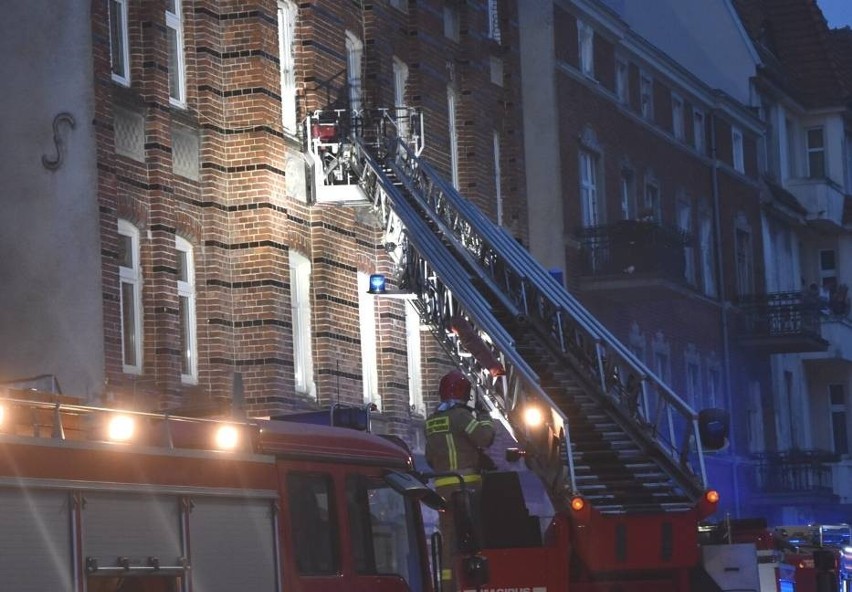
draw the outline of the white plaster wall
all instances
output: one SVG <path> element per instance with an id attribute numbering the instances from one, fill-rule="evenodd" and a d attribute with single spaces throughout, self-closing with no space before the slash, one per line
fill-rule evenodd
<path id="1" fill-rule="evenodd" d="M 563 219 L 558 115 L 556 102 L 553 7 L 552 2 L 535 0 L 518 2 L 520 34 L 524 138 L 530 242 L 528 246 L 533 256 L 548 269 L 565 270 L 565 235 Z"/>
<path id="2" fill-rule="evenodd" d="M 90 0 L 32 0 L 5 3 L 0 28 L 0 79 L 4 85 L 0 98 L 0 311 L 0 382 L 43 374 L 55 374 L 65 394 L 98 393 L 103 384 L 103 326 L 101 300 L 99 226 L 96 193 L 96 153 L 93 126 L 93 85 L 90 10 Z M 60 127 L 65 146 L 61 168 L 49 172 L 42 164 L 42 155 L 56 156 L 52 127 L 55 116 L 64 111 L 74 116 L 76 128 Z"/>
<path id="3" fill-rule="evenodd" d="M 711 87 L 725 92 L 744 104 L 751 104 L 750 79 L 756 72 L 756 56 L 751 50 L 747 35 L 739 23 L 728 0 L 639 0 L 627 1 L 603 0 L 606 4 L 618 13 L 632 29 Z"/>

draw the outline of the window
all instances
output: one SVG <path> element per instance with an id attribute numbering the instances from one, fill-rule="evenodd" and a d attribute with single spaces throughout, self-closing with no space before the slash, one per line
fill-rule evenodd
<path id="1" fill-rule="evenodd" d="M 181 380 L 185 383 L 195 384 L 198 380 L 198 348 L 197 350 L 195 271 L 193 249 L 190 243 L 181 237 L 176 237 L 177 271 L 177 285 L 179 304 L 180 345 L 181 353 Z"/>
<path id="2" fill-rule="evenodd" d="M 295 72 L 295 32 L 297 13 L 297 6 L 291 2 L 278 0 L 278 34 L 280 69 L 282 124 L 284 131 L 294 135 L 297 129 L 296 81 Z"/>
<path id="3" fill-rule="evenodd" d="M 454 5 L 444 5 L 443 12 L 444 34 L 448 39 L 458 42 L 460 38 L 460 20 L 458 8 Z"/>
<path id="4" fill-rule="evenodd" d="M 128 19 L 128 0 L 110 0 L 109 7 L 110 41 L 111 70 L 113 80 L 126 86 L 130 85 L 129 52 Z"/>
<path id="5" fill-rule="evenodd" d="M 348 30 L 345 35 L 345 44 L 347 56 L 347 79 L 349 106 L 351 112 L 359 112 L 362 107 L 362 68 L 363 44 L 359 38 Z"/>
<path id="6" fill-rule="evenodd" d="M 716 408 L 721 407 L 719 402 L 720 372 L 717 365 L 709 366 L 708 364 L 707 375 L 706 406 L 709 408 Z"/>
<path id="7" fill-rule="evenodd" d="M 823 179 L 826 177 L 825 160 L 824 132 L 822 127 L 814 128 L 808 129 L 806 134 L 807 142 L 807 150 L 808 178 Z"/>
<path id="8" fill-rule="evenodd" d="M 640 217 L 645 221 L 659 221 L 661 213 L 660 190 L 655 179 L 646 180 L 643 208 Z"/>
<path id="9" fill-rule="evenodd" d="M 459 189 L 459 163 L 457 127 L 456 116 L 456 94 L 453 88 L 448 86 L 447 92 L 448 110 L 448 126 L 450 147 L 451 180 L 454 188 Z"/>
<path id="10" fill-rule="evenodd" d="M 312 398 L 316 398 L 316 390 L 313 373 L 311 331 L 311 309 L 310 298 L 311 264 L 309 259 L 297 252 L 291 250 L 289 254 L 292 325 L 293 337 L 293 353 L 295 388 L 296 392 L 304 394 Z"/>
<path id="11" fill-rule="evenodd" d="M 678 96 L 672 93 L 672 132 L 675 138 L 676 139 L 681 141 L 685 138 L 684 125 L 684 105 L 683 100 Z"/>
<path id="12" fill-rule="evenodd" d="M 684 277 L 689 284 L 695 284 L 696 280 L 694 254 L 694 249 L 691 245 L 693 231 L 692 210 L 692 206 L 689 200 L 684 197 L 677 202 L 677 217 L 678 227 L 686 237 L 688 244 L 683 247 L 684 259 Z"/>
<path id="13" fill-rule="evenodd" d="M 183 39 L 183 29 L 181 0 L 167 0 L 166 19 L 168 54 L 168 69 L 170 102 L 178 106 L 184 106 L 186 101 L 185 90 L 185 63 Z"/>
<path id="14" fill-rule="evenodd" d="M 735 231 L 735 246 L 737 293 L 740 297 L 754 292 L 752 240 L 751 232 L 746 228 L 739 227 Z"/>
<path id="15" fill-rule="evenodd" d="M 621 213 L 622 219 L 627 220 L 633 218 L 635 213 L 634 194 L 634 175 L 632 171 L 628 170 L 622 170 L 621 177 L 620 197 L 621 207 Z"/>
<path id="16" fill-rule="evenodd" d="M 406 105 L 405 93 L 408 79 L 409 71 L 408 66 L 400 59 L 393 57 L 394 94 L 395 118 L 397 128 L 397 132 L 400 138 L 408 139 L 410 132 L 408 118 L 408 109 Z"/>
<path id="17" fill-rule="evenodd" d="M 421 357 L 421 349 L 420 318 L 418 312 L 412 304 L 407 304 L 405 308 L 406 312 L 406 341 L 408 372 L 408 386 L 410 411 L 414 414 L 425 417 L 425 405 L 422 392 Z"/>
<path id="18" fill-rule="evenodd" d="M 368 294 L 369 286 L 369 274 L 359 271 L 357 275 L 357 284 L 359 303 L 359 313 L 363 391 L 363 401 L 368 404 L 373 403 L 381 410 L 381 400 L 378 390 L 377 349 L 376 327 L 374 309 L 374 296 Z"/>
<path id="19" fill-rule="evenodd" d="M 581 20 L 577 20 L 580 68 L 583 73 L 590 77 L 594 77 L 594 31 L 591 26 Z"/>
<path id="20" fill-rule="evenodd" d="M 703 155 L 706 154 L 706 134 L 705 117 L 703 112 L 697 109 L 693 109 L 693 146 L 696 151 Z"/>
<path id="21" fill-rule="evenodd" d="M 736 171 L 742 173 L 745 171 L 744 166 L 743 137 L 741 130 L 735 127 L 732 127 L 732 165 Z"/>
<path id="22" fill-rule="evenodd" d="M 847 427 L 847 418 L 845 392 L 843 384 L 830 384 L 829 391 L 833 450 L 835 454 L 849 454 L 849 449 Z"/>
<path id="23" fill-rule="evenodd" d="M 418 590 L 424 588 L 416 559 L 418 555 L 418 530 L 412 501 L 389 487 L 384 481 L 362 475 L 349 475 L 346 479 L 346 499 L 354 567 L 356 574 L 396 575 L 406 582 L 405 589 Z"/>
<path id="24" fill-rule="evenodd" d="M 487 34 L 488 38 L 500 44 L 501 40 L 500 15 L 499 11 L 498 0 L 488 0 L 487 10 L 488 26 Z"/>
<path id="25" fill-rule="evenodd" d="M 493 130 L 493 147 L 494 169 L 495 196 L 496 208 L 496 221 L 498 225 L 502 226 L 504 222 L 503 199 L 502 193 L 501 170 L 501 157 L 500 136 L 498 131 Z"/>
<path id="26" fill-rule="evenodd" d="M 503 62 L 502 58 L 495 56 L 490 56 L 489 65 L 490 63 L 490 82 L 498 86 L 503 86 L 503 76 L 504 78 Z"/>
<path id="27" fill-rule="evenodd" d="M 822 287 L 828 292 L 832 292 L 836 289 L 837 285 L 836 252 L 832 249 L 824 249 L 819 251 L 819 259 L 820 281 Z"/>
<path id="28" fill-rule="evenodd" d="M 586 150 L 580 150 L 580 179 L 581 199 L 583 222 L 584 227 L 594 227 L 599 225 L 598 197 L 597 176 L 598 158 L 596 154 Z"/>
<path id="29" fill-rule="evenodd" d="M 764 446 L 763 441 L 764 437 L 763 424 L 764 424 L 762 415 L 763 409 L 761 390 L 759 381 L 753 381 L 749 384 L 748 399 L 749 403 L 748 408 L 749 419 L 748 424 L 748 444 L 750 452 L 758 452 L 763 450 Z"/>
<path id="30" fill-rule="evenodd" d="M 616 95 L 619 101 L 624 104 L 629 103 L 629 92 L 628 65 L 626 61 L 620 58 L 616 58 L 615 79 L 615 87 Z"/>
<path id="31" fill-rule="evenodd" d="M 654 365 L 654 371 L 657 377 L 664 383 L 668 384 L 670 379 L 669 360 L 669 355 L 667 351 L 663 350 L 656 350 L 653 355 Z"/>
<path id="32" fill-rule="evenodd" d="M 336 542 L 339 535 L 333 493 L 333 482 L 330 476 L 324 474 L 290 473 L 287 478 L 287 497 L 290 516 L 292 539 L 300 542 L 294 548 L 297 570 L 304 575 L 314 575 L 337 574 L 339 570 L 339 554 Z"/>
<path id="33" fill-rule="evenodd" d="M 786 165 L 785 170 L 786 174 L 785 179 L 795 177 L 797 168 L 796 163 L 796 138 L 795 127 L 792 120 L 785 118 L 785 132 L 786 146 L 785 144 Z"/>
<path id="34" fill-rule="evenodd" d="M 686 382 L 688 401 L 691 406 L 696 407 L 702 407 L 701 396 L 700 371 L 699 364 L 693 361 L 688 361 L 686 367 Z"/>
<path id="35" fill-rule="evenodd" d="M 141 292 L 141 271 L 139 250 L 140 246 L 139 230 L 128 221 L 118 220 L 118 255 L 120 290 L 120 303 L 123 370 L 127 373 L 140 374 L 142 370 L 142 315 Z"/>
<path id="36" fill-rule="evenodd" d="M 641 115 L 648 120 L 653 120 L 654 115 L 653 94 L 653 80 L 647 73 L 643 72 L 640 75 L 640 103 Z"/>
<path id="37" fill-rule="evenodd" d="M 702 277 L 704 294 L 711 297 L 715 297 L 717 292 L 715 277 L 715 258 L 713 248 L 712 223 L 709 212 L 704 212 L 699 222 L 699 245 L 702 268 Z"/>

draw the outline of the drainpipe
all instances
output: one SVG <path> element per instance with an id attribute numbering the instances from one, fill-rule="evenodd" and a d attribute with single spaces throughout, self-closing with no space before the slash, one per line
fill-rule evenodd
<path id="1" fill-rule="evenodd" d="M 710 116 L 710 133 L 712 168 L 711 173 L 716 261 L 718 281 L 717 288 L 719 292 L 721 308 L 721 327 L 723 346 L 724 386 L 728 409 L 732 412 L 731 361 L 731 356 L 729 340 L 729 322 L 728 318 L 730 305 L 726 297 L 725 282 L 725 270 L 723 258 L 718 170 L 719 166 L 716 136 L 716 110 L 712 110 Z M 736 457 L 734 452 L 732 469 L 733 477 L 734 505 L 736 516 L 740 513 L 739 487 Z M 732 426 L 729 432 L 730 449 L 735 452 L 735 431 Z"/>

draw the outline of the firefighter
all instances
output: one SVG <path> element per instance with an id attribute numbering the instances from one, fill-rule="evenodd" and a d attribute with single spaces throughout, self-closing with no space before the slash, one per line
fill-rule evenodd
<path id="1" fill-rule="evenodd" d="M 455 473 L 451 475 L 438 476 L 435 480 L 435 488 L 449 503 L 448 510 L 440 514 L 439 525 L 443 541 L 441 559 L 442 592 L 453 592 L 455 585 L 453 574 L 453 557 L 455 553 L 456 536 L 455 519 L 452 509 L 458 498 L 457 493 L 464 489 L 469 492 L 470 508 L 475 531 L 478 517 L 478 496 L 481 486 L 481 471 L 493 468 L 493 463 L 485 451 L 494 441 L 494 428 L 490 417 L 484 408 L 471 409 L 471 383 L 460 371 L 454 370 L 443 376 L 439 385 L 440 405 L 426 420 L 426 460 L 433 471 L 438 474 Z"/>

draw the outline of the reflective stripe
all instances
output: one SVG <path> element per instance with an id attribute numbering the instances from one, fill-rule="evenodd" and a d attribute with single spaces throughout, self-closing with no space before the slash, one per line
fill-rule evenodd
<path id="1" fill-rule="evenodd" d="M 446 581 L 451 581 L 453 578 L 453 571 L 450 569 L 443 569 L 441 573 L 441 580 Z"/>
<path id="2" fill-rule="evenodd" d="M 456 476 L 447 476 L 434 479 L 434 487 L 439 487 L 451 485 L 459 485 L 459 478 Z M 476 483 L 481 481 L 481 475 L 477 474 L 469 474 L 465 475 L 461 475 L 462 481 L 466 483 Z"/>
<path id="3" fill-rule="evenodd" d="M 449 433 L 446 435 L 447 445 L 449 466 L 450 470 L 454 471 L 458 469 L 458 458 L 455 444 L 455 440 L 452 434 Z"/>
<path id="4" fill-rule="evenodd" d="M 426 432 L 427 436 L 437 433 L 449 432 L 450 426 L 450 420 L 448 416 L 442 416 L 429 419 L 426 423 Z"/>
<path id="5" fill-rule="evenodd" d="M 466 433 L 470 434 L 474 431 L 481 425 L 490 427 L 493 423 L 489 420 L 483 421 L 479 421 L 473 418 L 468 424 L 465 429 Z"/>

